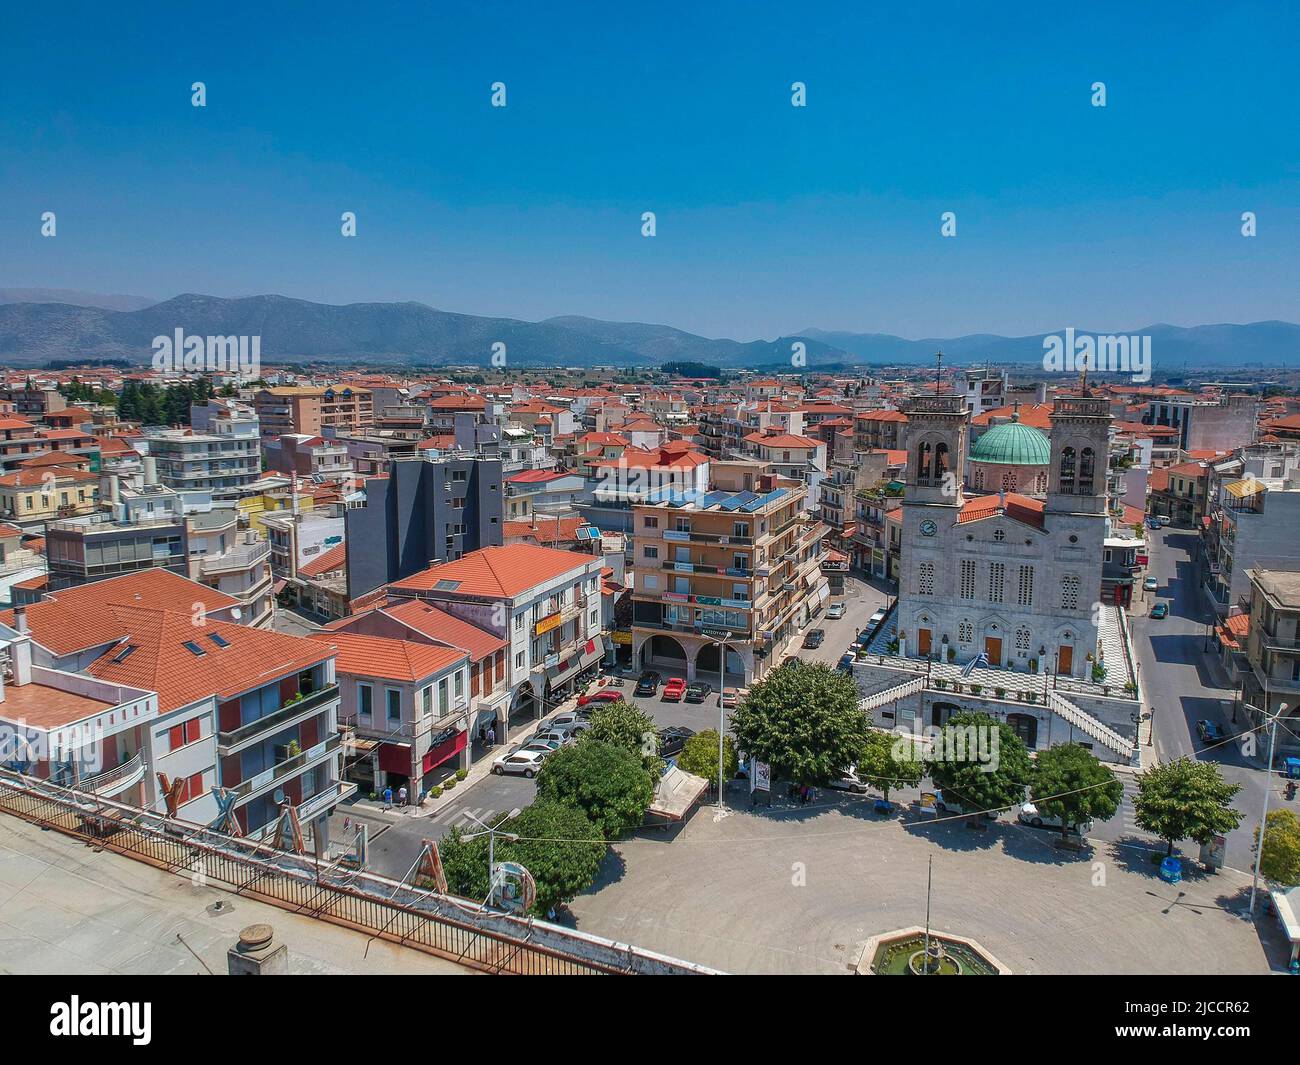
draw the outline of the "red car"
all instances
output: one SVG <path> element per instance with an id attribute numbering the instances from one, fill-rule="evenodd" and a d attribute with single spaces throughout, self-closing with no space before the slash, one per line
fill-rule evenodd
<path id="1" fill-rule="evenodd" d="M 686 687 L 686 682 L 680 678 L 672 678 L 665 683 L 661 698 L 666 701 L 680 701 L 684 694 Z"/>
<path id="2" fill-rule="evenodd" d="M 612 702 L 617 701 L 623 698 L 622 692 L 612 689 L 601 689 L 592 693 L 584 695 L 578 698 L 577 703 L 578 706 L 585 706 L 593 703 Z"/>

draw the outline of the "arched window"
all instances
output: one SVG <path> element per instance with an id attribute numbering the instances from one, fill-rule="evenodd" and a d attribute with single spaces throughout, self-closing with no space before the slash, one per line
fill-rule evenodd
<path id="1" fill-rule="evenodd" d="M 941 487 L 949 470 L 949 449 L 946 443 L 940 442 L 935 447 L 934 451 L 932 483 Z"/>
<path id="2" fill-rule="evenodd" d="M 1060 476 L 1059 491 L 1064 494 L 1072 494 L 1075 489 L 1076 467 L 1076 454 L 1074 448 L 1066 447 L 1061 451 L 1060 468 Z"/>
<path id="3" fill-rule="evenodd" d="M 916 462 L 916 484 L 926 486 L 929 482 L 931 455 L 932 449 L 930 443 L 923 440 L 917 447 Z"/>
<path id="4" fill-rule="evenodd" d="M 918 565 L 917 580 L 917 594 L 929 596 L 934 595 L 934 587 L 935 567 L 933 562 L 923 562 Z"/>
<path id="5" fill-rule="evenodd" d="M 1082 495 L 1092 495 L 1094 491 L 1094 479 L 1095 457 L 1093 449 L 1086 447 L 1081 451 L 1079 469 L 1079 485 L 1078 492 Z"/>
<path id="6" fill-rule="evenodd" d="M 1015 634 L 1015 647 L 1018 657 L 1024 658 L 1028 655 L 1031 639 L 1030 633 L 1027 627 L 1022 625 L 1017 628 Z"/>

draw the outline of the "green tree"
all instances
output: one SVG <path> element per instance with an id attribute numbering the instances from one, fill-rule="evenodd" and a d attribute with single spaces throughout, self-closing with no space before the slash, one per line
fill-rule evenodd
<path id="1" fill-rule="evenodd" d="M 994 811 L 1022 804 L 1027 783 L 1031 776 L 1031 761 L 1024 744 L 1010 726 L 980 712 L 960 712 L 952 715 L 932 746 L 926 765 L 927 773 L 939 788 L 968 811 Z"/>
<path id="2" fill-rule="evenodd" d="M 1267 815 L 1264 833 L 1264 847 L 1260 865 L 1261 874 L 1268 880 L 1281 885 L 1294 885 L 1300 882 L 1300 819 L 1290 809 L 1277 809 Z M 1259 831 L 1257 827 L 1254 832 L 1255 846 L 1259 847 Z"/>
<path id="3" fill-rule="evenodd" d="M 1215 835 L 1228 833 L 1240 824 L 1243 815 L 1230 805 L 1241 785 L 1226 782 L 1222 777 L 1218 765 L 1212 762 L 1199 762 L 1186 757 L 1160 764 L 1137 778 L 1138 794 L 1135 800 L 1136 824 L 1169 843 L 1167 853 L 1171 855 L 1176 841 L 1190 838 L 1199 844 L 1208 843 Z"/>
<path id="4" fill-rule="evenodd" d="M 1058 744 L 1039 753 L 1035 760 L 1031 780 L 1031 798 L 1041 814 L 1062 819 L 1061 832 L 1064 839 L 1070 827 L 1088 820 L 1108 820 L 1116 814 L 1123 799 L 1123 787 L 1112 770 L 1079 743 Z"/>
<path id="5" fill-rule="evenodd" d="M 879 789 L 887 803 L 890 799 L 891 788 L 904 786 L 913 787 L 918 786 L 924 773 L 924 757 L 920 746 L 909 736 L 885 732 L 869 730 L 855 764 L 859 778 Z"/>
<path id="6" fill-rule="evenodd" d="M 568 804 L 580 808 L 607 840 L 618 838 L 641 825 L 654 794 L 653 782 L 639 755 L 623 747 L 585 737 L 581 742 L 555 752 L 546 760 L 537 779 L 539 797 L 543 800 Z"/>
<path id="7" fill-rule="evenodd" d="M 652 718 L 638 707 L 621 699 L 592 710 L 589 720 L 589 729 L 583 731 L 583 739 L 606 743 L 629 750 L 641 759 L 646 769 L 657 779 L 663 768 L 664 762 L 659 756 L 660 741 L 656 724 Z"/>
<path id="8" fill-rule="evenodd" d="M 823 784 L 855 761 L 867 734 L 866 717 L 859 708 L 857 687 L 851 678 L 822 664 L 781 665 L 753 687 L 731 717 L 731 730 L 740 751 L 770 765 L 775 778 L 811 785 Z"/>
<path id="9" fill-rule="evenodd" d="M 553 908 L 575 897 L 593 884 L 606 851 L 603 836 L 579 808 L 561 803 L 537 801 L 503 824 L 500 829 L 520 836 L 516 842 L 497 837 L 494 856 L 496 861 L 510 860 L 523 865 L 535 880 L 537 894 L 532 913 L 544 916 Z M 479 902 L 488 895 L 488 840 L 485 834 L 466 840 L 467 833 L 455 828 L 438 846 L 450 892 Z"/>
<path id="10" fill-rule="evenodd" d="M 717 730 L 709 729 L 696 734 L 688 739 L 677 759 L 678 764 L 684 771 L 709 779 L 716 788 L 719 766 Z M 723 736 L 724 782 L 735 777 L 739 764 L 735 746 L 730 736 Z"/>

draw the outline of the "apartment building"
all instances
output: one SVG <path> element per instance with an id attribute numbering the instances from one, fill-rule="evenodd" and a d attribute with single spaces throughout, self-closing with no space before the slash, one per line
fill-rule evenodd
<path id="1" fill-rule="evenodd" d="M 502 465 L 499 460 L 468 458 L 427 461 L 419 459 L 393 461 L 386 476 L 366 479 L 366 505 L 348 508 L 345 513 L 346 541 L 367 546 L 365 550 L 348 553 L 348 595 L 353 600 L 390 582 L 401 580 L 423 571 L 433 562 L 454 560 L 483 547 L 502 544 Z"/>
<path id="2" fill-rule="evenodd" d="M 93 512 L 98 506 L 99 479 L 96 474 L 71 466 L 43 465 L 17 470 L 0 476 L 0 518 L 21 525 L 37 524 Z"/>
<path id="3" fill-rule="evenodd" d="M 784 478 L 802 481 L 808 487 L 803 500 L 806 509 L 816 513 L 820 504 L 820 484 L 827 472 L 827 445 L 819 439 L 783 432 L 770 430 L 765 432 L 748 434 L 744 439 L 745 453 L 769 467 L 773 473 Z"/>
<path id="4" fill-rule="evenodd" d="M 369 389 L 357 386 L 341 385 L 320 387 L 306 386 L 287 386 L 260 389 L 254 396 L 254 406 L 263 436 L 276 437 L 288 434 L 313 436 L 359 433 L 374 427 L 373 395 Z"/>
<path id="5" fill-rule="evenodd" d="M 192 580 L 221 592 L 237 600 L 250 626 L 270 627 L 274 616 L 273 578 L 270 563 L 270 543 L 254 531 L 239 529 L 239 511 L 233 506 L 215 506 L 209 510 L 193 512 L 187 516 L 185 541 L 188 559 L 187 576 Z"/>
<path id="6" fill-rule="evenodd" d="M 879 410 L 855 414 L 855 449 L 860 451 L 877 450 L 896 450 L 903 449 L 908 417 L 903 412 L 895 410 Z"/>
<path id="7" fill-rule="evenodd" d="M 1149 399 L 1141 419 L 1147 425 L 1168 427 L 1177 430 L 1177 446 L 1184 451 L 1218 450 L 1227 451 L 1248 445 L 1254 441 L 1259 410 L 1259 398 L 1253 395 L 1227 394 L 1218 397 L 1186 394 L 1165 394 Z"/>
<path id="8" fill-rule="evenodd" d="M 287 434 L 267 440 L 264 445 L 264 453 L 268 472 L 288 475 L 316 481 L 344 481 L 352 476 L 354 469 L 346 444 L 337 440 L 327 440 L 321 437 L 296 434 Z"/>
<path id="9" fill-rule="evenodd" d="M 147 452 L 145 480 L 153 480 L 148 468 L 152 465 L 159 483 L 180 491 L 207 491 L 215 498 L 235 498 L 261 477 L 260 440 L 257 417 L 237 412 L 213 417 L 208 433 L 184 429 L 150 429 L 137 445 Z"/>
<path id="10" fill-rule="evenodd" d="M 600 576 L 604 563 L 603 558 L 524 544 L 484 548 L 392 583 L 387 589 L 392 597 L 416 599 L 433 605 L 508 642 L 506 663 L 511 715 L 538 715 L 568 694 L 579 677 L 594 671 L 606 653 L 601 632 Z"/>
<path id="11" fill-rule="evenodd" d="M 1245 728 L 1255 727 L 1266 743 L 1270 722 L 1275 715 L 1284 713 L 1277 730 L 1277 759 L 1300 756 L 1300 591 L 1300 571 L 1257 566 L 1247 570 L 1250 622 L 1244 650 L 1249 669 L 1242 669 L 1242 703 L 1248 719 Z"/>
<path id="12" fill-rule="evenodd" d="M 634 507 L 632 655 L 637 666 L 681 670 L 688 679 L 717 677 L 721 664 L 721 648 L 725 643 L 727 674 L 747 683 L 761 671 L 762 662 L 829 599 L 829 589 L 821 571 L 825 525 L 804 515 L 805 483 L 777 476 L 755 463 L 715 463 L 712 490 L 678 494 Z"/>

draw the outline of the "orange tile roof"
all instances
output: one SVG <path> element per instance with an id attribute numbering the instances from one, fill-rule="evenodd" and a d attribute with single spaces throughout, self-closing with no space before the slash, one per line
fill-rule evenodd
<path id="1" fill-rule="evenodd" d="M 1044 525 L 1044 502 L 1039 500 L 1014 493 L 1006 493 L 1004 497 L 994 494 L 973 498 L 964 502 L 958 518 L 959 523 L 971 522 L 995 516 L 1001 507 L 1006 516 L 1041 529 Z"/>
<path id="2" fill-rule="evenodd" d="M 342 569 L 346 566 L 347 554 L 347 543 L 341 543 L 329 549 L 322 554 L 299 567 L 299 573 L 308 577 L 312 577 Z"/>
<path id="3" fill-rule="evenodd" d="M 1023 424 L 1046 431 L 1051 428 L 1050 415 L 1052 411 L 1052 405 L 1035 403 L 1031 404 L 1008 405 L 986 411 L 972 419 L 972 425 L 985 426 L 993 424 L 994 419 L 1009 419 L 1018 412 L 1019 419 Z"/>
<path id="4" fill-rule="evenodd" d="M 57 466 L 46 470 L 34 469 L 23 469 L 0 477 L 0 487 L 18 488 L 44 485 L 49 477 L 53 477 L 56 483 L 63 481 L 70 481 L 74 483 L 83 483 L 98 482 L 98 475 L 88 472 L 67 467 Z"/>
<path id="5" fill-rule="evenodd" d="M 336 652 L 336 671 L 348 674 L 411 682 L 420 681 L 466 661 L 467 657 L 463 651 L 439 645 L 335 630 L 311 634 L 309 639 L 325 643 Z"/>
<path id="6" fill-rule="evenodd" d="M 333 650 L 313 640 L 211 619 L 197 626 L 191 613 L 132 606 L 111 606 L 108 612 L 124 633 L 124 645 L 138 648 L 120 662 L 114 660 L 120 652 L 106 653 L 89 666 L 86 672 L 105 680 L 158 692 L 160 712 L 182 707 L 215 694 L 220 702 L 304 670 L 333 657 Z M 197 656 L 184 645 L 189 641 L 205 652 Z M 209 637 L 218 635 L 227 646 L 220 646 Z"/>
<path id="7" fill-rule="evenodd" d="M 519 596 L 539 584 L 583 568 L 592 560 L 592 556 L 526 544 L 487 547 L 471 552 L 454 561 L 433 566 L 391 585 L 394 591 L 430 591 L 441 582 L 448 582 L 448 586 L 439 590 L 455 594 L 502 599 Z"/>

